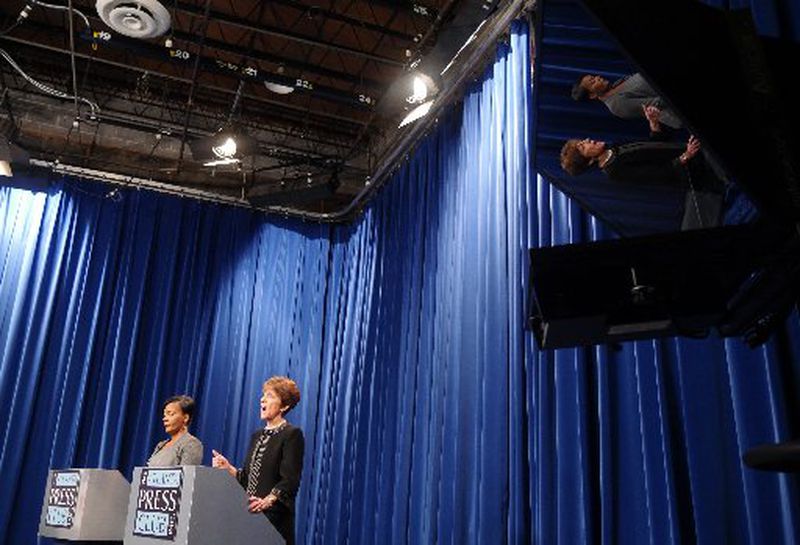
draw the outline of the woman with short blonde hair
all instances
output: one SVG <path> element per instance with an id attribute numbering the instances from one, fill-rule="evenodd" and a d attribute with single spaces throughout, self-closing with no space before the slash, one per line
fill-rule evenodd
<path id="1" fill-rule="evenodd" d="M 241 469 L 237 469 L 220 453 L 213 451 L 212 466 L 225 470 L 238 480 L 249 496 L 249 511 L 254 512 L 263 512 L 286 541 L 287 545 L 294 545 L 294 519 L 295 499 L 301 480 L 304 451 L 304 438 L 301 430 L 288 422 L 284 417 L 300 402 L 300 391 L 295 382 L 287 377 L 273 376 L 263 384 L 260 402 L 260 415 L 266 426 L 252 435 L 245 463 Z"/>

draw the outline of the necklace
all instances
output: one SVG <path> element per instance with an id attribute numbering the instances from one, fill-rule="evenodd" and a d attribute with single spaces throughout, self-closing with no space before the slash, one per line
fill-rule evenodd
<path id="1" fill-rule="evenodd" d="M 284 419 L 279 423 L 273 425 L 269 425 L 265 426 L 265 429 L 269 431 L 276 430 L 280 429 L 286 425 L 288 421 Z"/>
<path id="2" fill-rule="evenodd" d="M 614 154 L 614 153 L 613 149 L 607 149 L 602 155 L 599 161 L 598 160 L 598 165 L 601 169 L 602 168 L 611 160 Z"/>

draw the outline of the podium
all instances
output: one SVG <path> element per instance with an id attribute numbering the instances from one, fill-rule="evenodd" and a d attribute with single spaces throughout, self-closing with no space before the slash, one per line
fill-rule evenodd
<path id="1" fill-rule="evenodd" d="M 40 536 L 73 541 L 122 541 L 125 525 L 125 519 L 130 491 L 130 486 L 126 479 L 116 470 L 90 469 L 50 470 L 45 492 L 38 533 Z"/>
<path id="2" fill-rule="evenodd" d="M 285 541 L 263 513 L 249 513 L 247 495 L 240 485 L 225 471 L 202 466 L 165 467 L 138 467 L 134 470 L 124 536 L 124 545 L 164 545 L 169 542 L 178 545 L 251 545 L 255 543 L 262 545 L 284 545 Z"/>

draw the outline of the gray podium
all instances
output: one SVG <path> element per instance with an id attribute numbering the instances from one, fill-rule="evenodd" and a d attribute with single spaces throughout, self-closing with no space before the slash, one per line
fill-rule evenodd
<path id="1" fill-rule="evenodd" d="M 128 481 L 117 470 L 89 469 L 50 470 L 44 497 L 38 532 L 40 536 L 73 541 L 122 541 L 124 531 L 130 488 Z"/>
<path id="2" fill-rule="evenodd" d="M 264 515 L 249 513 L 246 493 L 238 483 L 225 471 L 202 466 L 184 466 L 163 468 L 139 467 L 134 470 L 124 536 L 124 545 L 164 545 L 168 543 L 184 545 L 284 545 L 285 541 Z"/>

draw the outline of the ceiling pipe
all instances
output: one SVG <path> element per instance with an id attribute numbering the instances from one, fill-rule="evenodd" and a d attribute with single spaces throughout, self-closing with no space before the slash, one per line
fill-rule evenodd
<path id="1" fill-rule="evenodd" d="M 425 136 L 439 114 L 456 96 L 475 70 L 474 65 L 483 59 L 512 22 L 530 2 L 530 0 L 511 0 L 507 5 L 499 10 L 475 41 L 474 47 L 463 53 L 467 55 L 454 69 L 451 81 L 439 96 L 433 109 L 423 122 L 410 126 L 408 130 L 400 133 L 394 143 L 387 147 L 388 151 L 380 160 L 370 180 L 348 205 L 341 210 L 330 213 L 316 213 L 295 208 L 282 206 L 256 207 L 259 211 L 318 222 L 343 222 L 351 220 L 365 205 L 368 197 L 380 188 L 404 159 L 407 152 Z M 61 173 L 130 186 L 143 187 L 170 194 L 189 196 L 203 200 L 253 208 L 246 200 L 195 190 L 188 190 L 174 185 L 122 175 L 32 159 L 31 162 Z"/>
<path id="2" fill-rule="evenodd" d="M 243 93 L 244 97 L 251 101 L 268 105 L 284 110 L 290 110 L 303 116 L 310 115 L 320 120 L 329 120 L 352 125 L 356 127 L 362 124 L 354 118 L 329 112 L 317 110 L 311 110 L 288 103 L 268 99 L 249 93 Z M 169 80 L 186 84 L 190 84 L 190 79 L 177 76 L 155 69 L 136 66 L 106 59 L 93 55 L 76 52 L 75 57 L 97 63 L 104 64 L 126 70 L 133 71 L 147 72 Z M 33 41 L 10 36 L 0 36 L 0 40 L 16 43 L 47 51 L 69 55 L 70 51 Z M 199 87 L 232 96 L 236 90 L 206 83 L 202 83 Z"/>
<path id="3" fill-rule="evenodd" d="M 361 77 L 355 77 L 351 74 L 346 73 L 316 65 L 262 51 L 253 51 L 249 54 L 243 49 L 235 45 L 207 38 L 204 43 L 206 48 L 222 51 L 238 55 L 243 55 L 266 62 L 283 66 L 301 73 L 308 73 L 331 78 L 353 84 L 359 84 L 368 88 L 371 93 L 384 86 L 380 81 L 371 78 Z M 188 32 L 173 30 L 171 36 L 175 40 L 198 45 L 200 41 L 200 37 Z M 40 27 L 54 30 L 56 27 L 47 27 L 41 23 L 28 20 L 25 27 Z M 91 12 L 87 16 L 94 21 L 101 22 L 100 18 Z M 97 39 L 93 37 L 91 41 L 94 45 Z M 11 16 L 6 13 L 7 18 Z"/>
<path id="4" fill-rule="evenodd" d="M 194 103 L 194 94 L 199 74 L 200 65 L 202 58 L 203 40 L 205 40 L 208 28 L 209 16 L 212 0 L 206 0 L 201 27 L 202 25 L 202 37 L 193 67 L 189 90 L 185 110 L 185 116 L 181 138 L 181 143 L 177 166 L 176 174 L 180 173 L 183 163 L 186 146 L 191 114 Z"/>
<path id="5" fill-rule="evenodd" d="M 346 92 L 330 87 L 315 84 L 302 79 L 268 72 L 254 66 L 240 66 L 218 59 L 172 48 L 160 47 L 148 42 L 117 35 L 108 35 L 99 40 L 82 31 L 77 36 L 87 42 L 126 51 L 136 51 L 152 59 L 173 63 L 200 62 L 204 71 L 213 72 L 236 79 L 243 78 L 259 83 L 272 82 L 291 87 L 298 92 L 313 95 L 325 100 L 333 101 L 344 104 L 363 110 L 371 109 L 376 99 L 369 93 L 376 92 L 374 88 L 360 92 Z M 199 52 L 207 48 L 223 50 L 238 55 L 246 56 L 247 52 L 231 47 L 219 47 L 226 45 L 204 38 L 178 32 L 179 39 L 190 42 L 197 47 Z M 26 27 L 53 36 L 61 28 L 28 20 Z M 42 44 L 1 36 L 1 38 L 37 46 Z M 348 83 L 356 86 L 362 82 L 351 76 Z M 65 52 L 71 56 L 77 54 L 73 49 Z M 101 59 L 96 55 L 91 57 L 93 61 Z"/>
<path id="6" fill-rule="evenodd" d="M 249 81 L 261 84 L 265 82 L 275 83 L 289 87 L 299 93 L 312 95 L 318 98 L 348 105 L 356 109 L 369 110 L 375 100 L 363 93 L 345 92 L 329 87 L 315 84 L 305 80 L 268 72 L 254 66 L 237 64 L 202 55 L 202 51 L 207 48 L 206 41 L 201 39 L 194 43 L 198 49 L 199 53 L 192 53 L 184 50 L 163 48 L 139 40 L 117 36 L 113 36 L 101 42 L 105 46 L 127 51 L 137 51 L 152 59 L 175 64 L 189 63 L 198 64 L 204 72 L 215 73 L 236 79 Z M 84 34 L 82 38 L 90 42 L 92 38 Z M 247 55 L 237 51 L 237 55 Z"/>
<path id="7" fill-rule="evenodd" d="M 356 78 L 351 74 L 299 61 L 278 56 L 268 52 L 255 50 L 247 55 L 251 58 L 285 67 L 303 74 L 308 73 L 323 77 L 327 77 L 352 84 L 360 84 L 368 88 L 372 92 L 383 86 L 381 82 L 372 78 L 360 77 Z M 239 55 L 246 55 L 242 49 L 234 45 L 206 38 L 206 47 Z M 189 33 L 175 30 L 171 36 L 175 39 L 186 43 L 197 44 L 199 38 Z"/>
<path id="8" fill-rule="evenodd" d="M 192 198 L 205 201 L 241 207 L 251 208 L 250 203 L 243 199 L 194 188 L 187 188 L 157 181 L 150 178 L 144 178 L 113 173 L 105 171 L 67 164 L 56 161 L 49 161 L 31 158 L 29 162 L 31 166 L 45 169 L 57 174 L 71 176 L 78 178 L 103 182 L 121 186 L 139 189 L 146 189 L 165 194 Z"/>

